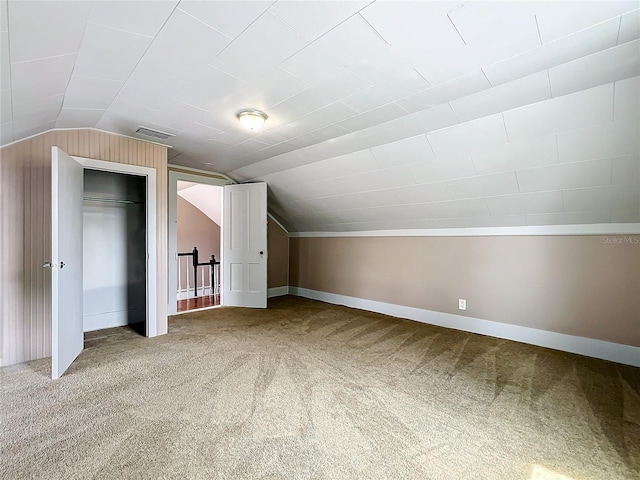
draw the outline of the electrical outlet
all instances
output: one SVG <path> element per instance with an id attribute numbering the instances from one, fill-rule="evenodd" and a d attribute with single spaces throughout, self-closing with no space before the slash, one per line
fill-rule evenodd
<path id="1" fill-rule="evenodd" d="M 459 299 L 459 310 L 466 310 L 466 299 Z"/>

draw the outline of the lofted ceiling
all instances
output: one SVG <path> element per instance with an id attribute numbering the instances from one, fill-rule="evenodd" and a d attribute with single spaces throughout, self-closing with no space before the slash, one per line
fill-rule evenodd
<path id="1" fill-rule="evenodd" d="M 640 5 L 637 1 L 457 2 L 397 1 L 104 1 L 1 1 L 0 139 L 3 145 L 54 128 L 90 127 L 132 136 L 139 125 L 171 133 L 169 159 L 173 164 L 221 172 L 238 181 L 267 181 L 270 209 L 290 231 L 346 231 L 640 222 L 640 39 Z M 270 115 L 264 129 L 256 134 L 242 130 L 235 116 L 241 108 L 258 108 Z"/>

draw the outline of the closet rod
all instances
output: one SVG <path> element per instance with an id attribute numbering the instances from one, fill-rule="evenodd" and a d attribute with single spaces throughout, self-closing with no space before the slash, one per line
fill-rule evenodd
<path id="1" fill-rule="evenodd" d="M 83 200 L 87 201 L 98 202 L 114 203 L 125 204 L 142 204 L 145 202 L 126 200 L 122 200 L 105 198 L 91 197 L 83 197 Z"/>

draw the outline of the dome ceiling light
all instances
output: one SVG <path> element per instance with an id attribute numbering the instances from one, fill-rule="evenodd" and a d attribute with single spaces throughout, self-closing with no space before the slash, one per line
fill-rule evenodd
<path id="1" fill-rule="evenodd" d="M 252 109 L 241 110 L 237 115 L 238 119 L 244 128 L 251 131 L 256 131 L 260 130 L 263 126 L 265 122 L 268 117 L 264 112 L 258 110 Z"/>

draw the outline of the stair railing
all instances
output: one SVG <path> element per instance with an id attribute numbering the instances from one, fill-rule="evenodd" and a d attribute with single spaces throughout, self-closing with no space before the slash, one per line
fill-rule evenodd
<path id="1" fill-rule="evenodd" d="M 190 290 L 189 279 L 189 268 L 193 268 L 193 287 L 194 297 L 198 297 L 198 268 L 209 266 L 210 283 L 209 292 L 212 295 L 219 295 L 220 291 L 219 278 L 219 268 L 220 262 L 216 261 L 215 257 L 212 253 L 208 262 L 199 262 L 199 251 L 195 246 L 191 252 L 178 252 L 178 299 L 180 299 L 183 291 L 182 278 L 182 266 L 181 257 L 191 257 L 191 261 L 185 265 L 186 298 L 192 298 L 189 294 Z M 206 268 L 202 268 L 201 273 L 201 280 L 202 295 L 205 296 L 205 272 Z"/>

